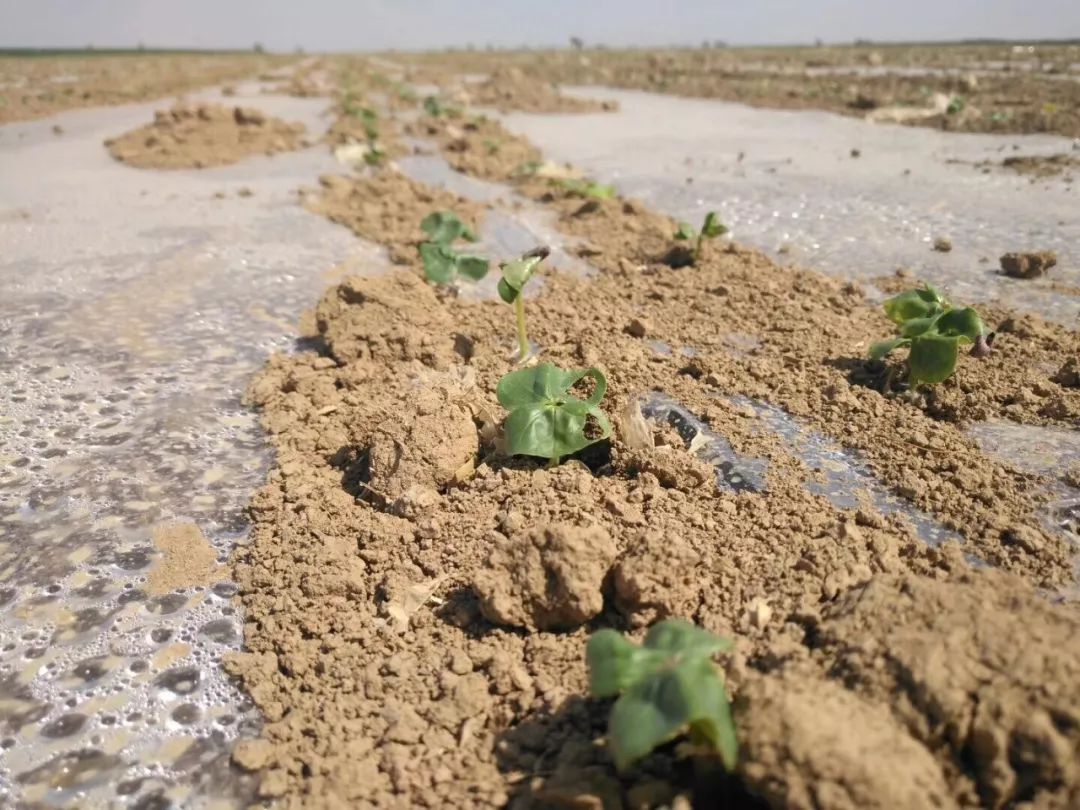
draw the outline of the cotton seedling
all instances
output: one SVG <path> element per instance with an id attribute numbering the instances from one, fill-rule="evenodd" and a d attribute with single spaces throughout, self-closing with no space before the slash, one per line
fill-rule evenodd
<path id="1" fill-rule="evenodd" d="M 477 236 L 455 213 L 448 211 L 436 211 L 427 215 L 421 222 L 420 227 L 429 237 L 431 241 L 444 244 L 451 244 L 459 239 L 475 243 Z"/>
<path id="2" fill-rule="evenodd" d="M 562 457 L 571 455 L 611 435 L 611 426 L 608 419 L 598 407 L 606 391 L 606 377 L 597 369 L 566 371 L 549 364 L 540 364 L 533 367 L 516 370 L 503 376 L 497 386 L 497 399 L 509 413 L 504 426 L 507 454 L 547 458 L 549 467 L 557 464 Z M 595 386 L 590 396 L 583 400 L 570 393 L 573 386 L 585 378 L 593 379 Z M 592 437 L 585 431 L 591 417 L 597 430 Z"/>
<path id="3" fill-rule="evenodd" d="M 608 628 L 590 636 L 586 649 L 590 694 L 597 698 L 617 697 L 609 718 L 607 745 L 617 770 L 623 772 L 658 746 L 687 733 L 691 742 L 717 754 L 726 769 L 733 769 L 737 760 L 738 746 L 734 723 L 723 680 L 712 659 L 716 653 L 731 650 L 732 643 L 683 620 L 669 619 L 652 625 L 640 647 Z"/>
<path id="4" fill-rule="evenodd" d="M 443 104 L 434 96 L 427 96 L 423 102 L 423 108 L 426 114 L 432 118 L 449 117 L 454 118 L 458 117 L 463 113 L 460 108 Z"/>
<path id="5" fill-rule="evenodd" d="M 886 315 L 897 327 L 897 337 L 875 343 L 870 348 L 869 355 L 872 360 L 880 360 L 898 348 L 907 347 L 909 351 L 907 362 L 910 382 L 913 388 L 921 383 L 938 383 L 947 379 L 954 373 L 960 345 L 973 343 L 972 356 L 983 357 L 989 354 L 993 340 L 993 333 L 988 333 L 978 313 L 971 307 L 956 308 L 934 287 L 927 285 L 922 289 L 905 291 L 885 301 L 883 307 Z"/>
<path id="6" fill-rule="evenodd" d="M 443 285 L 454 285 L 463 276 L 474 281 L 483 280 L 489 269 L 489 263 L 486 258 L 472 254 L 461 253 L 454 249 L 453 243 L 460 239 L 469 242 L 476 241 L 475 233 L 456 215 L 448 211 L 436 211 L 425 217 L 421 222 L 420 228 L 429 236 L 429 241 L 422 243 L 419 248 L 426 278 L 433 283 Z"/>
<path id="7" fill-rule="evenodd" d="M 692 253 L 694 265 L 700 260 L 705 239 L 713 239 L 727 233 L 728 229 L 720 220 L 716 212 L 711 211 L 706 214 L 700 231 L 696 230 L 689 222 L 680 221 L 674 237 L 678 241 L 694 241 L 694 247 Z"/>
<path id="8" fill-rule="evenodd" d="M 386 158 L 386 153 L 377 143 L 373 138 L 367 142 L 367 149 L 364 154 L 364 161 L 369 166 L 376 167 L 382 165 Z"/>
<path id="9" fill-rule="evenodd" d="M 502 277 L 498 284 L 498 293 L 503 301 L 514 306 L 519 350 L 517 360 L 522 363 L 529 355 L 530 346 L 527 334 L 523 290 L 542 262 L 550 253 L 549 248 L 540 246 L 522 255 L 519 259 L 501 264 L 500 268 Z"/>
<path id="10" fill-rule="evenodd" d="M 557 185 L 574 195 L 592 199 L 612 199 L 616 194 L 616 189 L 611 185 L 600 184 L 594 181 L 574 178 L 565 178 L 556 181 Z"/>

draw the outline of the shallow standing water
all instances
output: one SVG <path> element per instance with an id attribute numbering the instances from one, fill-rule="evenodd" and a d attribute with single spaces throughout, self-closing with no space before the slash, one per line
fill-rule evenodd
<path id="1" fill-rule="evenodd" d="M 619 112 L 581 115 L 503 115 L 507 127 L 532 139 L 550 159 L 570 162 L 658 210 L 699 225 L 706 211 L 716 209 L 738 242 L 765 250 L 780 263 L 795 263 L 844 277 L 864 279 L 891 274 L 902 266 L 946 288 L 957 300 L 972 303 L 996 298 L 1073 327 L 1080 321 L 1080 181 L 1068 184 L 1062 176 L 1034 182 L 1000 167 L 987 174 L 969 164 L 1019 154 L 1076 153 L 1069 138 L 1039 135 L 1013 136 L 949 133 L 924 128 L 866 122 L 825 112 L 758 109 L 732 103 L 599 88 L 580 88 L 577 95 L 619 101 Z M 1060 264 L 1044 279 L 1023 282 L 1001 276 L 997 259 L 1006 251 L 1057 250 Z M 950 237 L 954 247 L 948 254 L 932 250 L 937 236 Z"/>
<path id="2" fill-rule="evenodd" d="M 270 459 L 254 414 L 240 404 L 240 394 L 271 350 L 289 346 L 297 318 L 341 269 L 380 264 L 376 249 L 296 205 L 296 188 L 339 168 L 323 146 L 217 169 L 167 172 L 134 169 L 112 161 L 101 141 L 147 122 L 161 103 L 73 112 L 0 128 L 0 380 L 6 400 L 0 423 L 0 806 L 19 800 L 35 806 L 232 806 L 244 803 L 252 785 L 229 766 L 230 741 L 256 732 L 258 719 L 216 664 L 224 652 L 239 648 L 242 623 L 230 602 L 233 586 L 216 575 L 175 588 L 153 582 L 162 537 L 186 538 L 181 561 L 206 538 L 218 563 L 246 532 L 243 510 L 252 491 L 263 483 Z M 249 85 L 231 103 L 249 104 L 322 133 L 325 100 L 265 96 Z"/>

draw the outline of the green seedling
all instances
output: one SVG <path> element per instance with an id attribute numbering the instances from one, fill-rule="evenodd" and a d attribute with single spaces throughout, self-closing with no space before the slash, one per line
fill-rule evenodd
<path id="1" fill-rule="evenodd" d="M 706 214 L 700 231 L 696 230 L 689 222 L 683 221 L 679 222 L 674 238 L 680 241 L 689 241 L 694 240 L 694 247 L 692 252 L 693 260 L 695 264 L 699 261 L 705 240 L 720 237 L 729 230 L 720 220 L 716 212 L 711 211 Z"/>
<path id="2" fill-rule="evenodd" d="M 496 394 L 499 402 L 509 413 L 505 425 L 506 449 L 509 454 L 547 458 L 549 467 L 555 466 L 562 457 L 571 455 L 611 435 L 611 424 L 598 406 L 605 393 L 607 385 L 605 376 L 595 368 L 573 371 L 565 371 L 549 364 L 539 365 L 510 372 L 499 381 Z M 592 393 L 585 401 L 573 396 L 569 390 L 584 378 L 590 378 L 596 383 Z M 600 435 L 590 436 L 585 433 L 590 416 L 595 422 Z"/>
<path id="3" fill-rule="evenodd" d="M 364 154 L 364 160 L 367 165 L 375 167 L 383 164 L 386 158 L 386 152 L 379 147 L 374 139 L 369 139 L 367 146 L 367 150 Z"/>
<path id="4" fill-rule="evenodd" d="M 971 307 L 956 308 L 934 287 L 927 285 L 922 289 L 905 291 L 885 301 L 883 306 L 886 315 L 897 327 L 897 337 L 875 343 L 870 348 L 869 355 L 872 360 L 880 360 L 898 348 L 906 347 L 910 350 L 907 361 L 912 387 L 922 383 L 937 383 L 945 380 L 954 373 L 960 344 L 974 344 L 972 355 L 982 357 L 989 353 L 994 335 L 988 333 L 978 313 Z"/>
<path id="5" fill-rule="evenodd" d="M 522 362 L 528 357 L 530 349 L 526 325 L 523 290 L 542 262 L 550 253 L 549 248 L 540 246 L 522 255 L 520 259 L 500 264 L 502 277 L 498 284 L 498 293 L 504 302 L 514 305 L 518 342 L 519 346 L 518 361 Z"/>
<path id="6" fill-rule="evenodd" d="M 418 247 L 424 267 L 425 277 L 431 282 L 441 285 L 454 285 L 462 276 L 478 282 L 488 274 L 489 262 L 486 258 L 471 254 L 459 253 L 450 246 L 434 242 L 425 242 Z"/>
<path id="7" fill-rule="evenodd" d="M 344 107 L 345 113 L 351 117 L 359 119 L 364 129 L 367 139 L 375 139 L 378 135 L 378 115 L 372 108 L 360 105 L 350 100 L 346 100 Z"/>
<path id="8" fill-rule="evenodd" d="M 434 118 L 440 117 L 444 115 L 445 111 L 442 105 L 435 96 L 428 96 L 424 99 L 423 108 L 426 114 Z"/>
<path id="9" fill-rule="evenodd" d="M 592 199 L 612 199 L 616 194 L 615 186 L 596 183 L 595 181 L 572 178 L 566 178 L 555 181 L 557 185 L 574 195 Z"/>
<path id="10" fill-rule="evenodd" d="M 449 211 L 436 211 L 426 216 L 421 222 L 420 228 L 429 235 L 431 241 L 448 245 L 459 239 L 471 242 L 476 242 L 476 235 L 457 215 Z"/>
<path id="11" fill-rule="evenodd" d="M 590 637 L 586 652 L 591 696 L 598 698 L 618 697 L 612 708 L 608 728 L 608 746 L 617 769 L 622 772 L 657 747 L 687 732 L 692 742 L 718 754 L 725 768 L 731 770 L 736 765 L 738 746 L 733 719 L 723 680 L 711 659 L 716 653 L 731 650 L 732 643 L 682 620 L 670 619 L 652 625 L 641 646 L 634 644 L 612 629 L 599 630 Z"/>
<path id="12" fill-rule="evenodd" d="M 962 96 L 957 95 L 952 97 L 950 99 L 945 112 L 949 115 L 956 115 L 960 113 L 965 109 L 966 103 Z"/>
<path id="13" fill-rule="evenodd" d="M 433 118 L 448 117 L 453 118 L 460 117 L 462 113 L 461 108 L 443 104 L 434 96 L 428 96 L 424 99 L 423 108 L 426 114 Z"/>
<path id="14" fill-rule="evenodd" d="M 470 242 L 476 241 L 475 233 L 454 213 L 447 211 L 436 211 L 423 218 L 420 228 L 430 237 L 430 241 L 420 244 L 419 249 L 426 278 L 431 282 L 442 285 L 454 285 L 462 275 L 474 281 L 482 280 L 490 269 L 487 258 L 457 251 L 453 247 L 453 243 L 460 239 Z"/>

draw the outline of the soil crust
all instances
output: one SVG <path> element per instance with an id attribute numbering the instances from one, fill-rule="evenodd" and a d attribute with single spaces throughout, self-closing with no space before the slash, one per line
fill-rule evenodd
<path id="1" fill-rule="evenodd" d="M 300 124 L 289 124 L 249 107 L 228 107 L 213 104 L 181 105 L 155 112 L 155 122 L 105 142 L 113 158 L 136 167 L 164 169 L 201 168 L 230 164 L 256 154 L 270 155 L 300 148 L 305 128 Z"/>
<path id="2" fill-rule="evenodd" d="M 515 151 L 533 148 L 490 122 L 462 144 L 444 121 L 431 130 L 447 157 L 479 176 L 515 180 L 517 191 L 541 204 L 598 272 L 588 281 L 545 267 L 541 293 L 527 303 L 532 334 L 545 360 L 564 368 L 602 367 L 610 386 L 602 406 L 618 425 L 613 439 L 554 468 L 500 455 L 496 381 L 512 368 L 513 316 L 502 302 L 449 295 L 424 284 L 416 255 L 421 217 L 442 208 L 477 222 L 481 208 L 386 169 L 366 178 L 327 177 L 308 206 L 387 246 L 399 267 L 379 278 L 350 277 L 326 292 L 309 321 L 313 351 L 275 355 L 248 391 L 278 452 L 277 467 L 252 502 L 253 533 L 233 563 L 246 614 L 246 651 L 227 660 L 266 718 L 262 743 L 239 750 L 238 765 L 262 772 L 261 793 L 287 807 L 646 807 L 700 804 L 723 794 L 731 806 L 818 808 L 996 806 L 1067 807 L 1080 802 L 1080 619 L 1075 606 L 1039 592 L 1072 581 L 1072 549 L 1041 520 L 1046 481 L 988 456 L 961 430 L 966 421 L 991 417 L 1029 424 L 1073 424 L 1080 414 L 1080 395 L 1062 363 L 1080 354 L 1076 333 L 993 306 L 982 313 L 1000 332 L 989 359 L 961 358 L 957 375 L 921 398 L 891 396 L 869 383 L 865 352 L 891 325 L 858 288 L 723 242 L 706 245 L 697 264 L 675 269 L 664 263 L 677 223 L 625 198 L 584 201 L 548 178 L 514 172 L 483 140 L 494 135 Z M 678 746 L 664 746 L 627 774 L 615 774 L 603 742 L 609 703 L 587 699 L 584 644 L 593 629 L 612 626 L 635 635 L 666 616 L 686 618 L 736 641 L 724 660 L 742 751 L 733 779 L 707 764 L 695 774 Z M 864 492 L 843 507 L 807 487 L 827 480 L 763 424 L 753 400 L 782 409 L 859 456 L 894 492 L 964 539 L 931 548 L 901 513 L 881 514 Z M 763 487 L 735 491 L 693 452 L 706 438 L 687 439 L 668 422 L 644 420 L 634 404 L 654 392 L 676 399 L 744 458 L 766 461 Z M 880 286 L 912 286 L 912 280 L 893 278 Z"/>

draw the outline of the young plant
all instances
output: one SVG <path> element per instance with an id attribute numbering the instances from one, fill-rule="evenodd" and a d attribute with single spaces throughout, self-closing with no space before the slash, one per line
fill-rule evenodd
<path id="1" fill-rule="evenodd" d="M 498 284 L 498 293 L 503 301 L 514 306 L 518 341 L 519 346 L 518 361 L 522 362 L 528 357 L 530 349 L 526 326 L 523 289 L 544 260 L 551 251 L 546 247 L 541 246 L 525 253 L 519 259 L 501 264 L 500 268 L 502 276 Z"/>
<path id="2" fill-rule="evenodd" d="M 367 144 L 367 149 L 364 153 L 364 160 L 366 165 L 374 167 L 382 165 L 386 158 L 386 152 L 380 148 L 374 139 L 370 139 Z"/>
<path id="3" fill-rule="evenodd" d="M 425 276 L 431 282 L 442 285 L 454 285 L 462 275 L 476 282 L 486 277 L 490 264 L 486 258 L 466 253 L 460 253 L 453 248 L 453 243 L 460 239 L 470 242 L 476 241 L 475 233 L 454 213 L 447 211 L 436 211 L 425 217 L 419 226 L 431 239 L 418 247 L 424 268 Z"/>
<path id="4" fill-rule="evenodd" d="M 594 181 L 574 178 L 565 178 L 556 181 L 558 186 L 577 196 L 593 199 L 612 199 L 616 194 L 615 186 L 599 184 Z"/>
<path id="5" fill-rule="evenodd" d="M 670 619 L 652 625 L 640 647 L 610 628 L 598 631 L 589 638 L 586 652 L 591 696 L 599 698 L 618 697 L 612 708 L 608 728 L 608 746 L 617 769 L 622 772 L 660 745 L 686 732 L 692 741 L 717 753 L 726 769 L 733 769 L 737 759 L 737 736 L 723 680 L 712 660 L 715 653 L 731 649 L 731 642 L 682 620 Z"/>
<path id="6" fill-rule="evenodd" d="M 675 240 L 685 241 L 696 240 L 692 253 L 694 265 L 699 261 L 703 247 L 704 240 L 716 238 L 728 232 L 727 227 L 721 222 L 716 212 L 711 211 L 706 214 L 700 231 L 696 230 L 690 223 L 683 221 L 679 222 L 677 231 L 674 236 Z"/>
<path id="7" fill-rule="evenodd" d="M 471 242 L 476 242 L 476 235 L 457 215 L 449 211 L 435 211 L 426 216 L 421 222 L 420 227 L 430 237 L 431 241 L 444 244 L 450 244 L 459 239 Z"/>
<path id="8" fill-rule="evenodd" d="M 448 117 L 454 118 L 459 117 L 462 113 L 461 109 L 457 107 L 442 104 L 435 96 L 427 96 L 423 102 L 423 108 L 426 114 L 433 118 Z"/>
<path id="9" fill-rule="evenodd" d="M 971 354 L 982 358 L 989 353 L 993 338 L 987 331 L 978 313 L 971 307 L 955 308 L 933 287 L 928 284 L 922 289 L 905 291 L 885 301 L 883 307 L 886 315 L 897 327 L 897 337 L 875 343 L 870 348 L 869 355 L 872 360 L 880 360 L 898 348 L 909 347 L 907 363 L 912 388 L 921 383 L 937 383 L 945 380 L 954 373 L 960 344 L 975 344 Z"/>
<path id="10" fill-rule="evenodd" d="M 526 455 L 548 459 L 548 466 L 555 466 L 562 457 L 571 455 L 611 435 L 611 424 L 598 406 L 606 391 L 606 377 L 595 368 L 567 372 L 549 364 L 540 364 L 534 367 L 521 369 L 508 373 L 499 381 L 496 394 L 499 402 L 509 413 L 505 425 L 506 447 L 509 455 Z M 569 393 L 572 387 L 586 376 L 596 382 L 593 392 L 585 401 Z M 585 435 L 589 416 L 595 419 L 600 435 Z"/>

